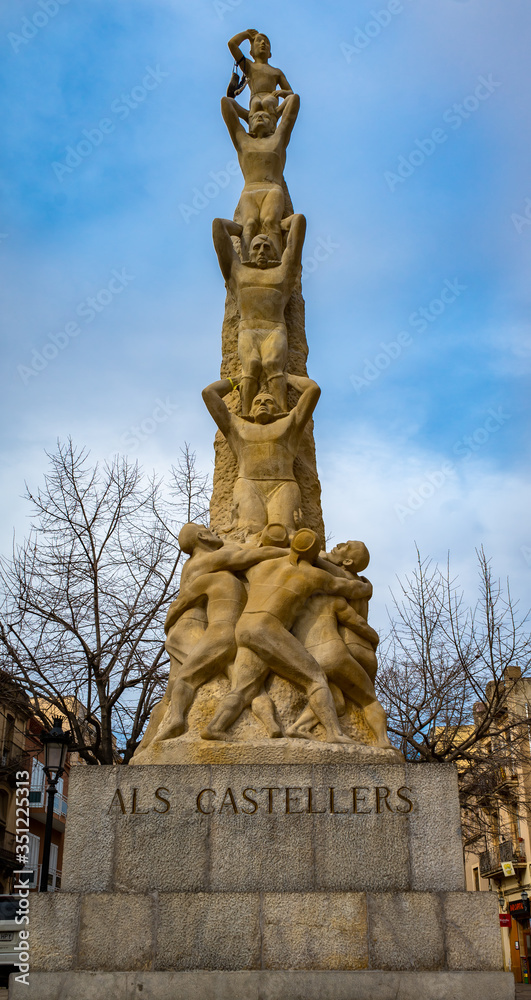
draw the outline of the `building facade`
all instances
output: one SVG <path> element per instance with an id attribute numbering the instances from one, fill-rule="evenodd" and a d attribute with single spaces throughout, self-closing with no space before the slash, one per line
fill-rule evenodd
<path id="1" fill-rule="evenodd" d="M 493 763 L 491 768 L 482 769 L 476 780 L 473 799 L 465 807 L 463 820 L 466 882 L 466 890 L 491 891 L 498 895 L 500 924 L 505 969 L 512 971 L 518 984 L 531 982 L 531 912 L 530 908 L 531 884 L 530 870 L 531 854 L 531 734 L 531 680 L 523 677 L 518 667 L 510 667 L 504 672 L 506 694 L 502 716 L 496 720 L 497 733 L 512 721 L 521 723 L 515 731 L 508 729 L 504 736 L 496 738 L 505 740 L 504 753 L 500 754 L 500 746 L 493 747 Z M 479 702 L 475 707 L 475 716 L 480 715 L 483 706 Z M 468 779 L 466 770 L 462 776 L 462 783 Z"/>

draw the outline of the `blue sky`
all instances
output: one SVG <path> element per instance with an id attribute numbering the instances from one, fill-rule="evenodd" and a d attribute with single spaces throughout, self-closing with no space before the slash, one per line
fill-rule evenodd
<path id="1" fill-rule="evenodd" d="M 232 169 L 235 155 L 218 108 L 232 69 L 226 40 L 249 25 L 267 32 L 272 40 L 273 60 L 301 96 L 301 110 L 288 152 L 286 176 L 296 210 L 308 216 L 304 275 L 310 372 L 324 390 L 316 415 L 316 438 L 326 529 L 335 539 L 362 538 L 370 548 L 374 625 L 383 627 L 390 584 L 413 565 L 415 540 L 425 554 L 445 561 L 447 550 L 471 597 L 475 586 L 474 548 L 483 543 L 498 575 L 511 577 L 514 593 L 527 605 L 531 572 L 530 480 L 528 434 L 530 339 L 531 191 L 529 121 L 529 46 L 531 11 L 526 0 L 403 0 L 323 3 L 289 0 L 280 9 L 246 0 L 34 0 L 5 0 L 0 15 L 2 121 L 7 142 L 2 156 L 0 234 L 4 357 L 2 391 L 2 551 L 27 529 L 24 480 L 36 486 L 46 466 L 44 450 L 70 435 L 99 459 L 123 451 L 162 474 L 175 462 L 182 442 L 190 441 L 203 468 L 211 469 L 213 425 L 201 402 L 200 389 L 218 376 L 224 289 L 210 237 L 213 216 L 232 217 L 242 182 Z"/>

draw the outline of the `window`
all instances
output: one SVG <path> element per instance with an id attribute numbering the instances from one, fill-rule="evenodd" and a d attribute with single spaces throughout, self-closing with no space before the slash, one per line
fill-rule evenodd
<path id="1" fill-rule="evenodd" d="M 480 868 L 476 867 L 473 869 L 474 885 L 474 889 L 478 892 L 480 888 L 479 877 L 479 869 Z"/>
<path id="2" fill-rule="evenodd" d="M 34 887 L 37 885 L 38 871 L 38 865 L 40 842 L 40 838 L 37 836 L 30 833 L 29 836 L 29 853 L 26 868 L 31 870 L 32 874 L 32 877 L 29 883 L 30 887 Z"/>
<path id="3" fill-rule="evenodd" d="M 31 780 L 29 796 L 29 802 L 30 806 L 37 807 L 43 805 L 44 801 L 44 793 L 45 781 L 44 766 L 42 762 L 34 758 L 32 764 Z"/>

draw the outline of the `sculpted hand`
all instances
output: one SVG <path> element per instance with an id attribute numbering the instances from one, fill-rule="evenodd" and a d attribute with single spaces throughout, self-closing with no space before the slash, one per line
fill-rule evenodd
<path id="1" fill-rule="evenodd" d="M 247 29 L 247 34 L 248 38 L 252 41 L 257 34 L 259 33 L 257 29 Z"/>

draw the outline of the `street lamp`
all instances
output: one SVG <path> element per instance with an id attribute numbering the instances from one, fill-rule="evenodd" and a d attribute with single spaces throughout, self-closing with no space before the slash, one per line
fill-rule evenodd
<path id="1" fill-rule="evenodd" d="M 70 734 L 62 731 L 62 719 L 58 717 L 53 719 L 53 728 L 48 732 L 43 730 L 40 737 L 45 753 L 44 771 L 48 779 L 48 799 L 40 884 L 40 892 L 48 892 L 48 879 L 53 816 L 54 799 L 58 780 L 63 772 L 70 741 Z"/>

